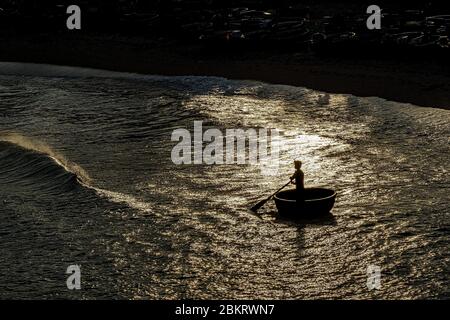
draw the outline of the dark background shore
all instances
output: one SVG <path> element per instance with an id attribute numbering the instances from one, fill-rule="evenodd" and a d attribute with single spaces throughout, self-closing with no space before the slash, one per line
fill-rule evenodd
<path id="1" fill-rule="evenodd" d="M 138 38 L 130 38 L 98 36 L 65 36 L 60 39 L 43 35 L 2 40 L 0 55 L 0 61 L 15 61 L 89 67 L 109 70 L 164 75 L 194 75 L 219 76 L 234 79 L 258 80 L 271 83 L 301 86 L 328 92 L 353 94 L 359 96 L 375 96 L 395 101 L 406 102 L 422 106 L 450 109 L 450 69 L 438 62 L 410 60 L 406 56 L 403 60 L 398 57 L 378 59 L 367 59 L 318 57 L 308 52 L 293 53 L 275 49 L 263 52 L 256 49 L 236 52 L 209 51 L 198 45 L 182 45 L 168 41 L 158 43 Z"/>
<path id="2" fill-rule="evenodd" d="M 303 0 L 265 1 L 236 0 L 226 4 L 219 1 L 118 1 L 79 1 L 82 12 L 82 30 L 66 30 L 67 5 L 56 1 L 6 1 L 0 2 L 0 61 L 31 62 L 85 67 L 147 74 L 220 76 L 232 79 L 258 80 L 271 83 L 301 86 L 328 92 L 380 97 L 390 100 L 410 103 L 422 106 L 450 109 L 450 6 L 437 1 L 418 1 L 380 2 L 383 11 L 382 30 L 369 30 L 366 26 L 368 0 L 339 2 Z M 432 19 L 439 15 L 446 18 Z"/>

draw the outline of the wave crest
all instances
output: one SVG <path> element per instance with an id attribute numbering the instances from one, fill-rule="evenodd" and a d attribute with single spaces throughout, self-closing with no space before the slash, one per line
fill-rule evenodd
<path id="1" fill-rule="evenodd" d="M 75 163 L 68 161 L 65 157 L 51 149 L 49 146 L 42 142 L 33 140 L 19 134 L 11 133 L 0 134 L 0 181 L 9 184 L 18 184 L 22 186 L 43 188 L 48 189 L 60 189 L 65 186 L 66 187 L 73 188 L 81 183 L 88 184 L 91 180 L 85 170 Z"/>

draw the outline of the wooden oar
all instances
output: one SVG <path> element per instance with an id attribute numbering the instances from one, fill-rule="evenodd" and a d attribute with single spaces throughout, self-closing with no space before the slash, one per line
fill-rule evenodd
<path id="1" fill-rule="evenodd" d="M 294 178 L 291 178 L 289 182 L 280 188 L 275 192 L 267 198 L 260 201 L 253 206 L 250 210 L 256 213 L 257 211 L 275 195 L 286 187 L 291 183 Z"/>

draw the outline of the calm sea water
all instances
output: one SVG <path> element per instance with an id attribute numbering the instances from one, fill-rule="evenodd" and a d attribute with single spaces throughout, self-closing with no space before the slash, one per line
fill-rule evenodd
<path id="1" fill-rule="evenodd" d="M 7 63 L 0 63 L 0 298 L 118 298 L 122 299 L 197 298 L 271 298 L 301 299 L 326 298 L 450 298 L 449 266 L 450 148 L 450 111 L 389 102 L 378 98 L 359 98 L 351 95 L 329 94 L 303 88 L 207 77 L 175 77 L 143 76 L 73 68 Z M 275 128 L 281 132 L 280 172 L 274 177 L 263 176 L 257 165 L 174 165 L 170 158 L 172 147 L 171 132 L 179 127 L 193 130 L 193 120 L 204 120 L 204 127 L 231 128 Z M 315 221 L 293 222 L 278 219 L 273 202 L 264 208 L 260 217 L 249 213 L 250 206 L 286 182 L 293 170 L 292 161 L 296 158 L 303 159 L 306 185 L 333 186 L 339 193 L 332 217 Z M 82 290 L 70 292 L 66 286 L 66 268 L 72 264 L 81 265 Z M 371 265 L 381 266 L 381 290 L 368 290 L 366 269 Z"/>

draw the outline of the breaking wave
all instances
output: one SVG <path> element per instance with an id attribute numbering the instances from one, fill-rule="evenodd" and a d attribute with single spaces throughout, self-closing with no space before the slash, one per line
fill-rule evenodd
<path id="1" fill-rule="evenodd" d="M 56 152 L 50 147 L 42 142 L 33 140 L 18 134 L 4 134 L 0 136 L 0 182 L 5 185 L 10 185 L 33 190 L 48 191 L 59 193 L 72 191 L 81 186 L 93 190 L 98 195 L 112 202 L 125 204 L 132 208 L 144 211 L 150 210 L 150 205 L 135 198 L 129 195 L 116 192 L 95 187 L 91 185 L 91 179 L 85 170 L 78 165 L 68 160 L 62 155 Z"/>
<path id="2" fill-rule="evenodd" d="M 0 180 L 3 184 L 14 185 L 19 185 L 23 187 L 34 188 L 64 192 L 74 189 L 82 183 L 89 183 L 90 179 L 87 173 L 79 166 L 69 161 L 63 156 L 57 153 L 44 143 L 32 140 L 23 136 L 16 134 L 4 134 L 0 136 Z"/>

